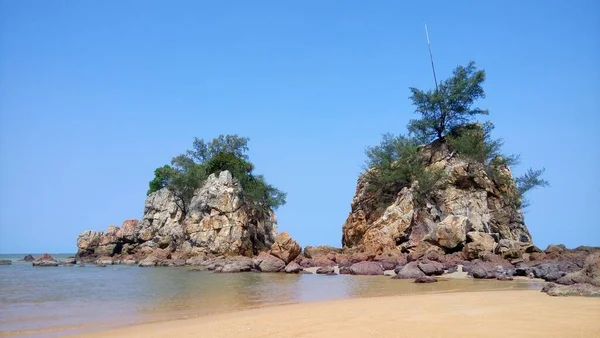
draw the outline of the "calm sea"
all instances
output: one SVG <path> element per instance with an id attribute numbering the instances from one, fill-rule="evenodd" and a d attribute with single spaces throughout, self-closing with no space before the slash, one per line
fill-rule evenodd
<path id="1" fill-rule="evenodd" d="M 60 267 L 33 267 L 31 263 L 17 262 L 25 255 L 0 255 L 0 259 L 12 259 L 14 264 L 0 267 L 0 336 L 9 335 L 49 337 L 158 320 L 195 317 L 215 313 L 270 305 L 358 297 L 363 297 L 441 292 L 540 288 L 539 283 L 532 281 L 503 282 L 467 279 L 442 281 L 431 284 L 415 284 L 407 280 L 396 280 L 381 276 L 359 276 L 339 275 L 335 276 L 252 273 L 226 274 L 192 271 L 188 267 L 170 268 L 166 267 L 146 268 L 119 265 L 103 267 L 93 265 Z M 52 255 L 58 259 L 64 259 L 69 255 Z"/>

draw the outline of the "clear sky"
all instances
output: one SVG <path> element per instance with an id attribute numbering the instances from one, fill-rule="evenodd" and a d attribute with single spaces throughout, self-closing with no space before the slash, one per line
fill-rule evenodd
<path id="1" fill-rule="evenodd" d="M 551 187 L 529 193 L 531 204 L 524 217 L 536 244 L 600 245 L 600 220 L 595 213 L 600 204 L 600 81 L 600 1 L 430 1 L 424 2 L 384 1 L 216 1 L 46 1 L 0 0 L 0 252 L 75 252 L 77 233 L 87 229 L 100 230 L 129 218 L 141 218 L 146 190 L 156 168 L 190 147 L 194 137 L 209 139 L 225 133 L 250 137 L 250 158 L 268 181 L 288 193 L 288 204 L 278 210 L 279 229 L 288 231 L 303 245 L 341 245 L 341 227 L 349 212 L 357 178 L 365 161 L 364 148 L 378 143 L 383 132 L 403 133 L 408 120 L 415 117 L 409 98 L 409 85 L 424 89 L 433 87 L 423 22 L 429 26 L 438 78 L 447 78 L 455 66 L 473 60 L 487 72 L 486 97 L 479 105 L 490 110 L 490 118 L 496 125 L 495 136 L 505 138 L 505 152 L 521 154 L 523 165 L 512 169 L 518 174 L 530 167 L 544 167 Z"/>

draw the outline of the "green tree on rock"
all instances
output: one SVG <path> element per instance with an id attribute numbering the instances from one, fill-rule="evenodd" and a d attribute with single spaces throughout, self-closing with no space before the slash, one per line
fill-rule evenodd
<path id="1" fill-rule="evenodd" d="M 422 197 L 444 182 L 444 173 L 437 169 L 426 168 L 426 162 L 419 154 L 420 145 L 436 141 L 445 143 L 452 152 L 450 156 L 461 156 L 471 161 L 483 164 L 489 177 L 499 184 L 514 186 L 506 197 L 508 203 L 518 208 L 526 204 L 522 196 L 533 188 L 547 186 L 548 182 L 540 177 L 545 169 L 537 170 L 530 169 L 524 175 L 513 179 L 505 175 L 502 169 L 519 163 L 519 156 L 503 154 L 501 150 L 503 143 L 502 139 L 493 139 L 491 135 L 494 125 L 488 121 L 481 123 L 476 121 L 477 116 L 489 114 L 488 110 L 475 106 L 476 102 L 486 96 L 482 86 L 486 78 L 485 71 L 477 69 L 475 62 L 470 62 L 465 66 L 458 66 L 453 72 L 453 76 L 441 82 L 435 89 L 424 91 L 410 86 L 411 99 L 420 118 L 408 122 L 408 136 L 385 134 L 379 146 L 367 147 L 367 176 L 369 187 L 383 204 L 389 203 L 403 187 L 409 186 L 414 182 L 418 182 L 416 192 Z"/>
<path id="2" fill-rule="evenodd" d="M 285 204 L 286 194 L 266 182 L 263 176 L 253 174 L 254 166 L 249 160 L 247 155 L 249 139 L 235 135 L 221 135 L 207 143 L 201 139 L 195 138 L 192 149 L 173 158 L 170 165 L 165 165 L 156 169 L 154 179 L 149 182 L 148 195 L 163 188 L 167 188 L 175 195 L 177 205 L 184 213 L 188 212 L 190 203 L 195 191 L 205 182 L 209 175 L 223 171 L 228 170 L 242 187 L 241 198 L 248 207 L 259 212 L 266 212 L 270 209 L 275 209 Z"/>

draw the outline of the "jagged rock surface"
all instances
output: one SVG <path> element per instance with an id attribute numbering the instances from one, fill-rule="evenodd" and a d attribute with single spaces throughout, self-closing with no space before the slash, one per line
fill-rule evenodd
<path id="1" fill-rule="evenodd" d="M 189 205 L 187 213 L 182 210 L 175 195 L 169 190 L 165 188 L 152 193 L 146 198 L 142 220 L 126 220 L 121 227 L 109 226 L 105 232 L 88 230 L 79 234 L 77 241 L 78 257 L 91 260 L 101 257 L 117 257 L 123 260 L 136 260 L 142 262 L 144 266 L 152 266 L 153 259 L 143 261 L 147 258 L 155 258 L 159 260 L 171 259 L 170 253 L 178 253 L 172 257 L 174 261 L 184 261 L 189 258 L 202 255 L 253 256 L 262 251 L 269 250 L 275 241 L 276 229 L 276 220 L 273 212 L 261 213 L 247 207 L 240 198 L 241 187 L 228 171 L 223 171 L 218 175 L 212 174 L 195 193 Z M 290 262 L 301 250 L 295 241 L 286 243 L 286 247 L 277 248 L 282 255 L 287 254 Z M 283 253 L 282 249 L 289 250 Z"/>
<path id="2" fill-rule="evenodd" d="M 423 254 L 429 250 L 441 250 L 446 253 L 458 252 L 466 248 L 469 257 L 476 258 L 480 252 L 493 251 L 506 257 L 512 257 L 517 253 L 521 255 L 532 246 L 531 236 L 524 223 L 522 211 L 514 208 L 507 203 L 504 197 L 513 188 L 507 183 L 499 183 L 490 178 L 481 164 L 472 162 L 452 153 L 444 142 L 435 141 L 420 150 L 426 169 L 443 169 L 446 175 L 445 184 L 441 184 L 423 198 L 417 198 L 417 183 L 401 189 L 392 203 L 382 208 L 379 204 L 379 197 L 369 189 L 368 175 L 364 174 L 359 178 L 350 213 L 343 227 L 342 247 L 373 253 L 403 252 Z M 501 175 L 513 178 L 508 167 L 500 168 Z M 501 251 L 500 241 L 505 245 Z"/>

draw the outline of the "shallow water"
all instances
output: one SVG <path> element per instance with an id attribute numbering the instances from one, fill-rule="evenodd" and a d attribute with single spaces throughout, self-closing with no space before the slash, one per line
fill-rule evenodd
<path id="1" fill-rule="evenodd" d="M 347 298 L 414 294 L 423 293 L 541 288 L 538 282 L 525 280 L 508 282 L 495 280 L 451 279 L 429 284 L 415 284 L 408 280 L 396 280 L 382 276 L 359 276 L 339 275 L 335 276 L 252 273 L 226 274 L 192 271 L 188 268 L 145 268 L 118 265 L 101 268 L 93 265 L 61 267 L 34 267 L 29 263 L 13 261 L 12 266 L 0 266 L 0 335 L 14 335 L 55 336 L 67 333 L 99 329 L 156 320 L 194 317 L 208 314 L 270 305 Z M 15 260 L 22 257 L 9 257 Z"/>

